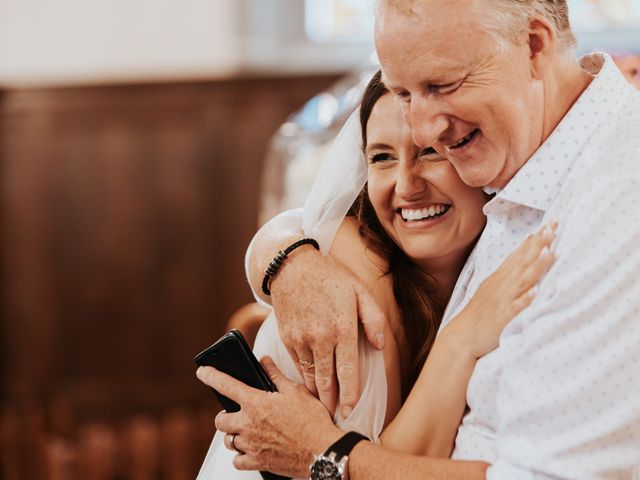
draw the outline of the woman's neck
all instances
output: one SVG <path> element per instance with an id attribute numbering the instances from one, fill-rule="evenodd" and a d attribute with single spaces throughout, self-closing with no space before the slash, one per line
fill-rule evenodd
<path id="1" fill-rule="evenodd" d="M 476 242 L 472 242 L 474 243 L 462 252 L 456 252 L 449 255 L 426 261 L 418 262 L 422 269 L 432 277 L 436 284 L 436 294 L 447 303 L 452 293 L 458 278 L 466 261 Z"/>

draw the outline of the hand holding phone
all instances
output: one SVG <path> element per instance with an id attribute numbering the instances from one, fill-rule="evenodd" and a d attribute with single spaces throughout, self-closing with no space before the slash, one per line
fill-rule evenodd
<path id="1" fill-rule="evenodd" d="M 211 366 L 254 388 L 276 393 L 277 388 L 267 375 L 240 332 L 234 329 L 227 333 L 211 346 L 200 353 L 193 360 L 199 366 Z M 212 389 L 221 404 L 226 411 L 232 413 L 240 410 L 240 406 L 234 401 Z M 289 480 L 290 478 L 267 472 L 260 472 L 264 480 Z"/>

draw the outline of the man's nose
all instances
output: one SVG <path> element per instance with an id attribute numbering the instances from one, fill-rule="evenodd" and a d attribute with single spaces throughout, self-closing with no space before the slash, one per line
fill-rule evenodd
<path id="1" fill-rule="evenodd" d="M 421 148 L 433 147 L 437 145 L 441 136 L 449 128 L 449 121 L 447 116 L 443 111 L 437 100 L 431 100 L 424 96 L 415 96 L 405 111 L 407 121 L 410 126 L 414 143 Z"/>
<path id="2" fill-rule="evenodd" d="M 410 161 L 404 162 L 397 170 L 397 175 L 395 189 L 397 196 L 405 200 L 411 200 L 423 194 L 427 187 L 427 183 L 425 179 L 421 177 L 419 169 L 419 161 Z"/>

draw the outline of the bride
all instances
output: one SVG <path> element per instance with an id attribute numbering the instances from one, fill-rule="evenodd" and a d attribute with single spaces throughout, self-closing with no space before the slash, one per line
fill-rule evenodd
<path id="1" fill-rule="evenodd" d="M 367 286 L 386 315 L 384 351 L 372 349 L 361 334 L 359 344 L 360 400 L 347 415 L 337 405 L 333 421 L 344 430 L 357 430 L 385 446 L 402 452 L 448 458 L 453 448 L 457 428 L 464 412 L 467 384 L 477 359 L 496 348 L 502 328 L 534 299 L 534 287 L 554 259 L 548 252 L 556 227 L 547 227 L 526 240 L 480 288 L 469 305 L 436 336 L 445 308 L 457 278 L 485 224 L 482 208 L 488 197 L 481 189 L 466 186 L 446 159 L 422 159 L 420 149 L 413 144 L 410 130 L 404 121 L 401 107 L 381 82 L 379 71 L 367 86 L 359 109 L 347 122 L 332 149 L 306 203 L 304 213 L 305 233 L 319 240 L 321 248 L 352 271 Z M 230 479 L 261 479 L 259 472 L 237 470 L 232 466 L 235 454 L 230 436 L 217 432 L 197 480 Z M 298 366 L 280 338 L 276 319 L 272 312 L 257 335 L 254 351 L 258 358 L 269 354 L 284 375 L 301 384 L 305 381 Z M 496 298 L 510 307 L 496 311 Z"/>

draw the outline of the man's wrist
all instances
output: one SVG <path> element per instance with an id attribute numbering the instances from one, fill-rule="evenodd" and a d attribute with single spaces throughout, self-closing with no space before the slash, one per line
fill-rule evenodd
<path id="1" fill-rule="evenodd" d="M 324 439 L 316 443 L 320 449 L 314 451 L 309 467 L 309 474 L 312 479 L 318 478 L 318 472 L 321 473 L 320 478 L 325 478 L 322 474 L 323 470 L 329 467 L 332 473 L 327 478 L 349 478 L 348 465 L 348 461 L 354 448 L 360 443 L 365 440 L 370 440 L 365 436 L 353 431 L 349 432 L 344 431 L 332 424 L 334 428 Z M 346 467 L 344 477 L 337 472 Z M 336 475 L 340 477 L 333 477 Z"/>
<path id="2" fill-rule="evenodd" d="M 293 251 L 279 269 L 276 275 L 272 276 L 269 282 L 269 287 L 272 298 L 282 291 L 290 293 L 291 289 L 286 286 L 295 285 L 299 278 L 298 273 L 300 270 L 308 272 L 308 269 L 303 269 L 299 268 L 300 264 L 314 256 L 318 256 L 322 254 L 311 244 L 301 246 Z M 304 238 L 302 235 L 290 242 L 292 244 Z"/>

